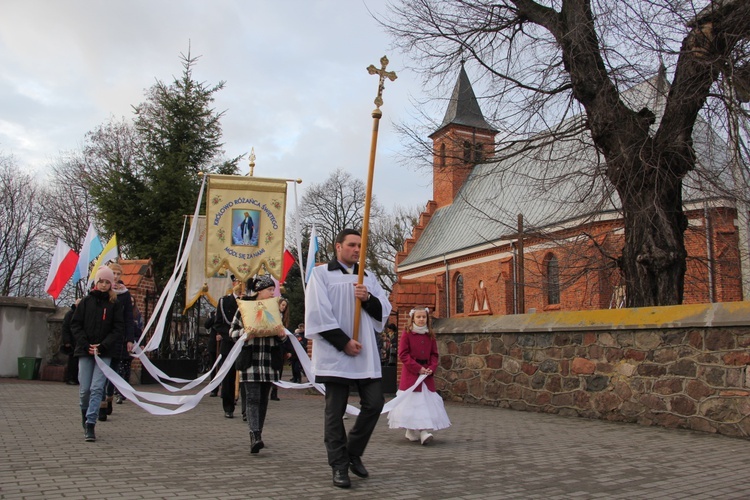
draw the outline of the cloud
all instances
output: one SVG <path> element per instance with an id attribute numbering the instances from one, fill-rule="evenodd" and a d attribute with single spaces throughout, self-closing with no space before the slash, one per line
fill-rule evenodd
<path id="1" fill-rule="evenodd" d="M 322 182 L 339 167 L 366 181 L 377 78 L 367 74 L 366 67 L 388 52 L 390 42 L 367 10 L 383 11 L 384 1 L 295 0 L 285 1 L 152 1 L 104 2 L 97 0 L 69 0 L 61 3 L 44 0 L 4 0 L 0 26 L 0 151 L 14 155 L 22 165 L 43 172 L 60 152 L 81 147 L 85 134 L 113 117 L 132 117 L 132 106 L 144 101 L 144 91 L 158 80 L 168 83 L 182 73 L 180 54 L 199 56 L 193 78 L 212 86 L 224 80 L 227 86 L 216 94 L 215 109 L 226 112 L 222 120 L 226 155 L 232 157 L 255 150 L 257 161 L 255 176 L 303 178 L 302 191 L 311 184 Z M 399 72 L 399 80 L 386 83 L 373 191 L 384 206 L 424 204 L 433 194 L 423 171 L 405 171 L 394 158 L 401 146 L 391 124 L 409 118 L 409 96 L 420 93 L 418 80 L 402 70 L 399 54 L 389 54 L 390 68 Z"/>

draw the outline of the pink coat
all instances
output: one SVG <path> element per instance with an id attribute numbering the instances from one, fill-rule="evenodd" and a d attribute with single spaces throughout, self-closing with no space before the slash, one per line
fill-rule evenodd
<path id="1" fill-rule="evenodd" d="M 406 330 L 401 336 L 398 349 L 398 358 L 402 362 L 403 367 L 399 384 L 399 390 L 406 390 L 414 384 L 419 376 L 419 372 L 422 367 L 430 368 L 433 372 L 437 369 L 439 358 L 436 340 L 428 334 L 417 334 Z M 434 376 L 430 375 L 424 381 L 427 387 L 430 391 L 435 392 Z M 419 363 L 415 360 L 427 360 L 426 364 Z M 421 385 L 414 390 L 421 391 Z"/>

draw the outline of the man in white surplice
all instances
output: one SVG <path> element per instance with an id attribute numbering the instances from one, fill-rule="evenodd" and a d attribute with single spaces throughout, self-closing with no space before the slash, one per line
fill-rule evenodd
<path id="1" fill-rule="evenodd" d="M 377 332 L 381 331 L 391 311 L 391 306 L 384 291 L 372 273 L 366 273 L 362 284 L 357 284 L 358 265 L 361 243 L 360 232 L 345 228 L 335 239 L 336 258 L 325 265 L 314 268 L 306 291 L 305 312 L 305 337 L 313 340 L 312 365 L 316 382 L 325 384 L 326 396 L 324 437 L 329 465 L 333 468 L 333 486 L 345 488 L 350 486 L 349 470 L 361 478 L 369 477 L 361 459 L 384 405 L 380 359 L 376 338 Z M 343 421 L 351 383 L 356 384 L 361 402 L 361 410 L 347 437 Z M 362 307 L 357 341 L 352 338 L 355 307 Z"/>

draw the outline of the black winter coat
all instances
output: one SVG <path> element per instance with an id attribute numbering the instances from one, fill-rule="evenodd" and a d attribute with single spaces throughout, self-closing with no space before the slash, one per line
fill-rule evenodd
<path id="1" fill-rule="evenodd" d="M 133 315 L 132 296 L 128 290 L 117 294 L 117 301 L 121 306 L 123 311 L 124 327 L 124 331 L 120 341 L 113 349 L 110 357 L 121 359 L 129 359 L 130 357 L 127 347 L 127 342 L 135 343 L 135 321 Z"/>
<path id="2" fill-rule="evenodd" d="M 71 327 L 72 317 L 76 309 L 76 305 L 72 303 L 70 310 L 65 315 L 63 319 L 62 326 L 61 346 L 60 350 L 63 354 L 72 355 L 74 351 L 75 341 L 71 331 Z M 69 345 L 71 347 L 65 347 Z"/>
<path id="3" fill-rule="evenodd" d="M 79 304 L 76 309 L 71 322 L 71 331 L 75 340 L 75 346 L 74 357 L 87 356 L 90 345 L 99 344 L 99 355 L 108 357 L 112 356 L 114 350 L 124 335 L 124 318 L 122 305 L 118 302 L 110 302 L 108 293 L 93 289 Z"/>

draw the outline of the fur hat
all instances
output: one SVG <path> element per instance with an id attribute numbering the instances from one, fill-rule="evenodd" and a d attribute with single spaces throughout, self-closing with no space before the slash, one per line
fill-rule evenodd
<path id="1" fill-rule="evenodd" d="M 263 290 L 267 288 L 272 288 L 276 286 L 273 277 L 269 274 L 263 274 L 249 279 L 247 285 L 247 290 L 249 291 L 251 296 L 252 296 Z"/>
<path id="2" fill-rule="evenodd" d="M 114 284 L 114 273 L 110 268 L 106 266 L 101 266 L 97 271 L 95 275 L 94 282 L 95 284 L 102 280 L 106 280 L 113 284 Z"/>

